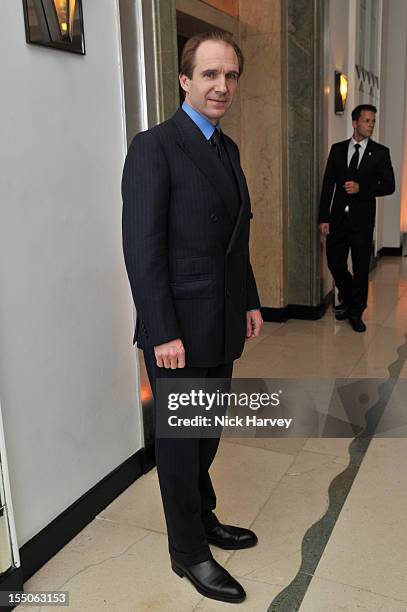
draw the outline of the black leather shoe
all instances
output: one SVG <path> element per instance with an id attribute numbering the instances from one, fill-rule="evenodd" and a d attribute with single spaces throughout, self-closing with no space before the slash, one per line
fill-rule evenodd
<path id="1" fill-rule="evenodd" d="M 334 308 L 335 314 L 341 314 L 346 311 L 347 311 L 347 306 L 345 302 L 339 302 Z"/>
<path id="2" fill-rule="evenodd" d="M 362 332 L 366 331 L 366 326 L 362 320 L 360 316 L 349 316 L 349 320 L 350 324 L 351 325 L 353 330 L 357 332 Z"/>
<path id="3" fill-rule="evenodd" d="M 246 594 L 242 586 L 218 563 L 213 558 L 191 566 L 183 566 L 171 559 L 171 566 L 173 571 L 181 578 L 185 576 L 189 579 L 199 593 L 204 596 L 213 599 L 230 603 L 240 603 L 245 599 Z"/>
<path id="4" fill-rule="evenodd" d="M 339 301 L 337 305 L 334 308 L 335 318 L 338 320 L 344 320 L 349 317 L 348 316 L 348 308 L 347 304 L 343 301 Z"/>
<path id="5" fill-rule="evenodd" d="M 349 313 L 347 309 L 345 307 L 345 310 L 339 311 L 338 312 L 335 308 L 335 316 L 336 320 L 340 320 L 339 321 L 347 319 L 349 317 Z"/>
<path id="6" fill-rule="evenodd" d="M 209 544 L 212 544 L 226 550 L 235 549 L 242 549 L 251 547 L 256 545 L 258 540 L 254 532 L 250 530 L 234 526 L 226 525 L 220 523 L 206 532 L 207 540 Z"/>

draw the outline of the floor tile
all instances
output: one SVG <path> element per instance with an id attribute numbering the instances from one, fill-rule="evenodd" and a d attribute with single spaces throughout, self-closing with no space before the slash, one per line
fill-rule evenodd
<path id="1" fill-rule="evenodd" d="M 351 371 L 349 376 L 352 378 L 365 377 L 384 379 L 389 378 L 389 366 L 399 358 L 398 348 L 406 343 L 405 330 L 391 327 L 381 327 L 381 328 Z"/>
<path id="2" fill-rule="evenodd" d="M 246 591 L 247 599 L 238 606 L 238 610 L 253 612 L 265 612 L 271 601 L 279 591 L 279 587 L 246 579 L 238 579 Z M 231 604 L 210 600 L 206 598 L 202 598 L 193 612 L 213 612 L 231 610 Z"/>
<path id="3" fill-rule="evenodd" d="M 248 437 L 246 438 L 224 438 L 225 443 L 231 442 L 235 444 L 241 444 L 247 446 L 251 446 L 255 448 L 259 448 L 285 454 L 296 455 L 307 443 L 307 438 L 282 438 L 262 437 L 256 438 Z"/>
<path id="4" fill-rule="evenodd" d="M 309 438 L 306 442 L 303 448 L 304 451 L 308 451 L 325 454 L 343 459 L 344 463 L 349 462 L 349 453 L 348 449 L 351 442 L 351 438 Z"/>
<path id="5" fill-rule="evenodd" d="M 142 476 L 101 512 L 99 516 L 104 518 L 136 525 L 156 532 L 166 533 L 166 527 L 158 481 L 157 470 L 154 469 Z"/>
<path id="6" fill-rule="evenodd" d="M 285 473 L 293 461 L 292 455 L 274 452 L 231 443 L 221 443 L 216 459 L 211 469 L 211 475 L 217 497 L 217 505 L 216 514 L 223 523 L 249 527 L 270 495 L 272 490 Z"/>
<path id="7" fill-rule="evenodd" d="M 62 584 L 61 588 L 69 591 L 70 597 L 69 612 L 97 612 L 101 610 L 123 612 L 143 612 L 147 611 L 168 612 L 189 612 L 194 609 L 201 597 L 185 579 L 180 579 L 170 568 L 166 537 L 160 534 L 150 533 L 140 541 L 127 547 L 126 551 L 116 556 L 110 556 L 102 561 L 85 565 Z M 43 611 L 53 612 L 54 608 L 44 606 Z"/>
<path id="8" fill-rule="evenodd" d="M 314 577 L 299 609 L 299 612 L 401 612 L 407 612 L 407 603 L 384 597 L 376 593 L 347 585 L 340 584 Z"/>
<path id="9" fill-rule="evenodd" d="M 102 563 L 107 559 L 119 556 L 136 543 L 145 538 L 149 534 L 145 530 L 129 525 L 123 525 L 103 520 L 95 519 L 78 534 L 60 551 L 52 558 L 24 584 L 25 590 L 48 590 L 57 589 L 74 575 L 81 571 L 86 567 Z"/>
<path id="10" fill-rule="evenodd" d="M 317 577 L 338 582 L 378 593 L 384 596 L 407 601 L 407 521 L 405 509 L 407 505 L 407 489 L 405 485 L 405 475 L 407 471 L 407 439 L 374 439 L 371 443 L 341 513 L 316 572 Z"/>
<path id="11" fill-rule="evenodd" d="M 284 476 L 273 490 L 269 498 L 262 508 L 252 526 L 259 539 L 257 546 L 245 551 L 236 551 L 227 562 L 227 569 L 237 576 L 285 587 L 295 576 L 301 565 L 301 552 L 302 540 L 307 529 L 317 521 L 325 512 L 328 502 L 328 489 L 332 479 L 344 469 L 343 465 L 336 463 L 335 458 L 320 454 L 301 451 Z"/>

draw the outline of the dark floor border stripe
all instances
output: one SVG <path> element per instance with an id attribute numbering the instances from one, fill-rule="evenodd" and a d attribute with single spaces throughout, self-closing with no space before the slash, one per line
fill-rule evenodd
<path id="1" fill-rule="evenodd" d="M 322 518 L 310 527 L 305 534 L 302 543 L 302 561 L 299 571 L 290 584 L 275 597 L 268 608 L 268 612 L 298 612 L 332 532 L 347 497 L 372 439 L 399 377 L 402 368 L 407 360 L 407 334 L 405 334 L 406 341 L 397 349 L 398 357 L 388 368 L 390 378 L 378 385 L 378 400 L 366 413 L 366 428 L 351 441 L 349 448 L 350 462 L 345 470 L 333 479 L 328 489 L 329 501 L 328 509 Z M 357 380 L 351 379 L 350 384 L 354 385 Z"/>
<path id="2" fill-rule="evenodd" d="M 289 304 L 282 308 L 266 307 L 261 307 L 262 318 L 267 322 L 285 322 L 291 318 L 305 320 L 316 320 L 322 318 L 326 311 L 333 301 L 333 291 L 331 290 L 320 304 L 313 306 L 297 304 Z"/>
<path id="3" fill-rule="evenodd" d="M 31 539 L 20 548 L 20 555 L 23 579 L 24 583 L 74 537 L 104 509 L 126 489 L 141 476 L 149 471 L 155 465 L 154 448 L 150 447 L 146 449 L 141 449 L 129 458 L 89 490 Z"/>
<path id="4" fill-rule="evenodd" d="M 15 591 L 23 591 L 23 573 L 21 567 L 12 567 L 0 575 L 0 592 Z M 0 608 L 1 612 L 9 612 L 15 608 L 15 606 L 8 606 L 2 605 Z"/>

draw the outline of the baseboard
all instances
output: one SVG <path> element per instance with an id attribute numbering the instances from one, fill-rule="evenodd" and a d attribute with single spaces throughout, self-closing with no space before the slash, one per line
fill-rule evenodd
<path id="1" fill-rule="evenodd" d="M 263 320 L 267 322 L 285 322 L 288 318 L 286 308 L 261 307 L 261 312 Z"/>
<path id="2" fill-rule="evenodd" d="M 333 300 L 333 291 L 331 290 L 325 297 L 321 303 L 315 306 L 292 304 L 290 304 L 282 308 L 262 307 L 261 310 L 263 320 L 269 322 L 284 322 L 291 318 L 305 320 L 316 320 L 322 317 Z"/>
<path id="3" fill-rule="evenodd" d="M 379 250 L 377 254 L 379 257 L 386 256 L 402 256 L 402 246 L 398 247 L 383 247 Z"/>
<path id="4" fill-rule="evenodd" d="M 13 591 L 23 591 L 23 573 L 21 567 L 12 567 L 0 575 L 0 592 Z M 8 612 L 14 609 L 16 606 L 5 606 L 0 606 L 1 612 Z"/>
<path id="5" fill-rule="evenodd" d="M 142 475 L 148 472 L 155 465 L 154 446 L 146 449 L 141 449 L 124 462 L 83 495 L 30 540 L 21 547 L 20 553 L 23 581 L 26 581 L 73 538 L 103 510 L 126 489 Z"/>

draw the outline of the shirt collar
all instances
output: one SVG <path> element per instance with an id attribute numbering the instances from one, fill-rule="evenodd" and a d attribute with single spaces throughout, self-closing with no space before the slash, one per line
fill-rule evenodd
<path id="1" fill-rule="evenodd" d="M 182 105 L 182 109 L 194 122 L 201 131 L 207 140 L 209 140 L 213 134 L 216 129 L 220 130 L 219 123 L 217 126 L 213 126 L 213 124 L 194 109 L 184 101 Z"/>
<path id="2" fill-rule="evenodd" d="M 369 141 L 369 138 L 366 138 L 359 142 L 359 143 L 355 140 L 353 136 L 352 136 L 351 140 L 351 144 L 354 148 L 355 144 L 359 144 L 361 148 L 361 149 L 365 150 Z"/>

